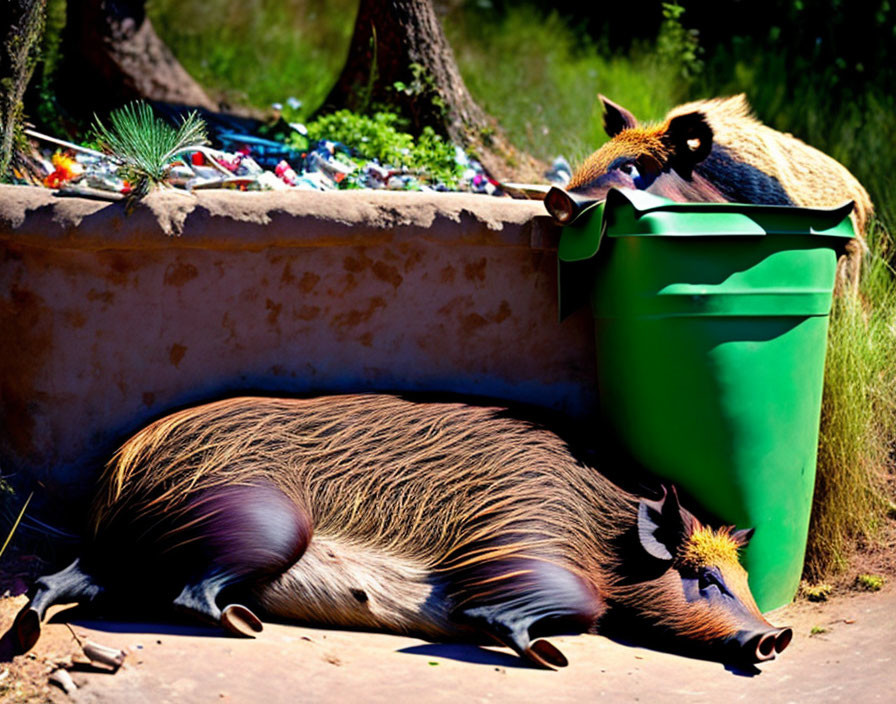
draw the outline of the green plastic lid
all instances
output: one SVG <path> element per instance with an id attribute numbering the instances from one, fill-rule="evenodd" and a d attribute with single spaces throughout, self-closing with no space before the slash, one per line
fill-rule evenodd
<path id="1" fill-rule="evenodd" d="M 816 235 L 842 239 L 837 249 L 841 250 L 854 235 L 852 224 L 848 217 L 854 206 L 852 200 L 834 208 L 818 208 L 732 203 L 687 203 L 677 202 L 642 191 L 625 189 L 610 189 L 606 199 L 584 209 L 572 224 L 564 228 L 559 244 L 558 258 L 564 262 L 584 261 L 595 256 L 604 236 L 613 237 L 729 237 L 777 235 Z"/>

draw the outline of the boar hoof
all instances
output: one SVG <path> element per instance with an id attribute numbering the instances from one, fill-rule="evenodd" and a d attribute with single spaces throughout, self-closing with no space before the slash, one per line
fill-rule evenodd
<path id="1" fill-rule="evenodd" d="M 562 668 L 568 666 L 568 661 L 561 651 L 549 642 L 542 639 L 533 641 L 530 646 L 524 651 L 523 655 L 531 662 L 541 667 L 548 669 Z"/>
<path id="2" fill-rule="evenodd" d="M 235 635 L 251 638 L 253 638 L 263 630 L 263 625 L 260 619 L 250 610 L 246 607 L 238 604 L 231 604 L 224 608 L 221 615 L 221 625 L 227 630 Z"/>
<path id="3" fill-rule="evenodd" d="M 14 646 L 16 650 L 16 654 L 23 654 L 32 649 L 39 639 L 41 631 L 41 620 L 40 615 L 36 609 L 32 608 L 29 604 L 20 611 L 15 620 L 13 628 L 15 637 Z"/>

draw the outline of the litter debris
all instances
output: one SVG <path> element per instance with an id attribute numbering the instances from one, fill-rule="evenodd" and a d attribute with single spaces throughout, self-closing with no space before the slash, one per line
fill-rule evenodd
<path id="1" fill-rule="evenodd" d="M 545 174 L 545 178 L 553 185 L 563 188 L 568 184 L 572 176 L 572 169 L 568 162 L 563 156 L 555 158 L 549 170 Z"/>
<path id="2" fill-rule="evenodd" d="M 51 162 L 54 170 L 44 178 L 43 184 L 50 188 L 58 188 L 70 180 L 80 177 L 84 172 L 84 167 L 74 159 L 57 152 L 51 158 Z"/>
<path id="3" fill-rule="evenodd" d="M 116 670 L 122 665 L 126 657 L 126 653 L 122 650 L 106 646 L 89 641 L 83 645 L 82 649 L 84 653 L 92 663 L 99 663 Z"/>
<path id="4" fill-rule="evenodd" d="M 71 695 L 79 689 L 72 679 L 69 673 L 66 669 L 60 668 L 53 671 L 48 677 L 49 681 L 62 689 L 66 694 Z"/>
<path id="5" fill-rule="evenodd" d="M 289 121 L 303 105 L 296 97 L 289 97 L 285 106 L 278 103 L 272 106 L 271 119 L 247 134 L 229 127 L 220 127 L 209 134 L 214 147 L 193 147 L 171 155 L 162 186 L 187 191 L 224 188 L 244 191 L 377 189 L 431 191 L 456 190 L 497 196 L 536 197 L 549 186 L 503 185 L 491 178 L 481 164 L 458 147 L 454 147 L 454 160 L 434 132 L 422 135 L 420 144 L 439 145 L 443 180 L 420 168 L 409 169 L 409 148 L 390 152 L 397 163 L 383 163 L 370 155 L 372 137 L 356 135 L 357 144 L 346 144 L 330 139 L 310 139 L 308 127 L 298 121 Z M 134 187 L 126 168 L 101 151 L 28 129 L 24 132 L 39 144 L 28 160 L 31 169 L 40 171 L 29 175 L 28 182 L 38 182 L 63 194 L 115 200 L 132 194 Z M 558 157 L 545 175 L 550 183 L 563 186 L 569 179 L 572 170 L 564 157 Z M 317 137 L 323 129 L 318 122 Z"/>

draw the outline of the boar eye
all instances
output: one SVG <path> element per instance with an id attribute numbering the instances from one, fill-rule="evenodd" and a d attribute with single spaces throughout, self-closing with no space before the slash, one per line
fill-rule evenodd
<path id="1" fill-rule="evenodd" d="M 628 175 L 633 179 L 637 179 L 640 178 L 640 173 L 634 162 L 627 162 L 620 165 L 619 170 Z"/>
<path id="2" fill-rule="evenodd" d="M 699 589 L 703 590 L 713 585 L 717 587 L 722 591 L 726 591 L 721 577 L 716 570 L 709 568 L 701 568 L 698 573 L 699 585 Z"/>

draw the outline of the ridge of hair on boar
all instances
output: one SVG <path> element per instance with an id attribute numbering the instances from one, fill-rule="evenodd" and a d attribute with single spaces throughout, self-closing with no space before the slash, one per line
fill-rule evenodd
<path id="1" fill-rule="evenodd" d="M 739 547 L 732 537 L 730 528 L 722 528 L 716 531 L 707 526 L 699 526 L 685 541 L 677 558 L 678 563 L 685 567 L 696 568 L 726 562 L 739 562 Z"/>

